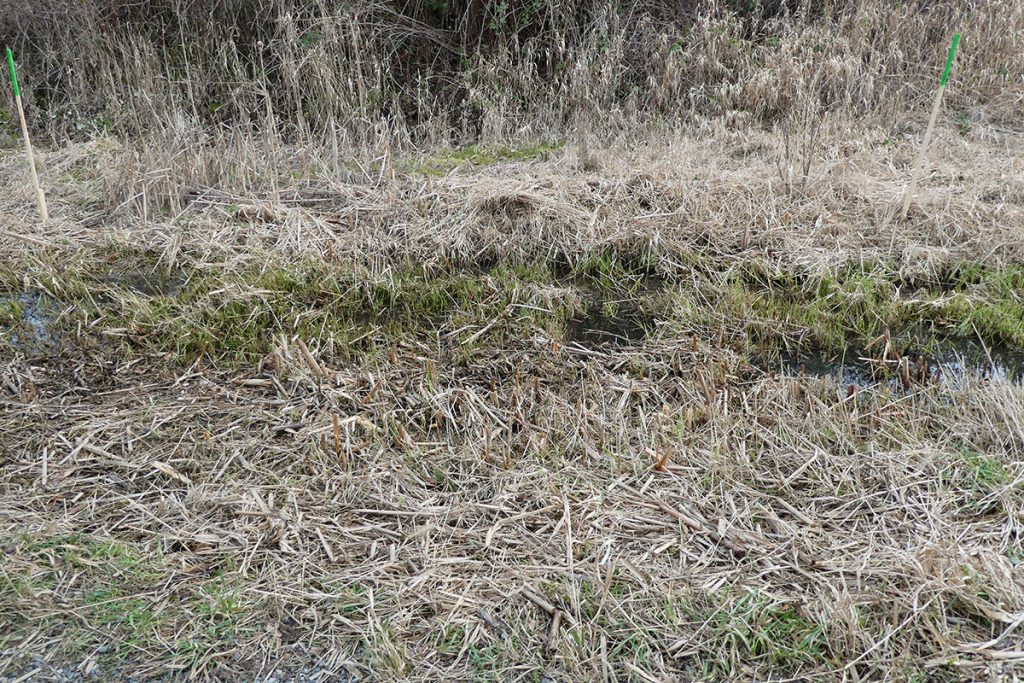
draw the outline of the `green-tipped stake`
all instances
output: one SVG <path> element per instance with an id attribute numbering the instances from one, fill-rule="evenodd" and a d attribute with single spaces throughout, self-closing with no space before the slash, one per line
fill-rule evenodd
<path id="1" fill-rule="evenodd" d="M 902 221 L 907 218 L 910 202 L 915 191 L 921 169 L 925 161 L 927 149 L 931 139 L 952 65 L 960 39 L 960 33 L 954 35 L 952 43 L 937 93 L 924 139 L 914 166 L 910 181 L 905 191 L 902 208 L 900 216 Z"/>
<path id="2" fill-rule="evenodd" d="M 12 82 L 13 90 L 19 115 L 32 180 L 36 194 L 38 211 L 41 218 L 45 223 L 49 218 L 45 197 L 39 182 L 25 114 L 21 95 L 16 73 L 15 65 L 11 49 L 7 47 L 6 56 Z"/>

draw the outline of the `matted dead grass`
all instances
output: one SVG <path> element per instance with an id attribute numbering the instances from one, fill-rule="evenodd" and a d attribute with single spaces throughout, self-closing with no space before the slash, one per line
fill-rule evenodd
<path id="1" fill-rule="evenodd" d="M 759 364 L 741 340 L 748 328 L 696 283 L 698 268 L 724 273 L 749 263 L 773 274 L 824 275 L 873 259 L 901 279 L 940 278 L 960 266 L 1014 267 L 1024 262 L 1024 198 L 1019 133 L 986 128 L 966 138 L 946 126 L 909 222 L 890 223 L 913 147 L 875 131 L 830 131 L 806 181 L 778 170 L 779 141 L 768 134 L 715 129 L 668 142 L 595 153 L 597 168 L 568 148 L 541 158 L 424 175 L 393 161 L 338 173 L 310 173 L 260 187 L 204 186 L 179 168 L 130 166 L 136 150 L 100 141 L 47 154 L 44 177 L 57 221 L 43 228 L 30 223 L 31 193 L 16 179 L 22 158 L 3 156 L 0 174 L 14 186 L 0 210 L 3 293 L 37 292 L 55 302 L 55 343 L 28 349 L 6 327 L 0 376 L 0 676 L 31 681 L 74 675 L 229 679 L 398 680 L 970 680 L 1015 676 L 1024 661 L 1021 519 L 1024 472 L 1024 390 L 1019 381 L 978 375 L 901 387 L 885 383 L 849 388 L 837 380 Z M 565 269 L 609 253 L 643 262 L 643 273 L 719 313 L 681 318 L 661 306 L 645 336 L 596 344 L 571 337 L 557 311 L 572 302 L 564 281 L 519 282 L 507 307 L 499 281 L 473 301 L 404 336 L 369 326 L 370 348 L 324 323 L 321 334 L 295 335 L 299 320 L 277 320 L 261 337 L 267 353 L 247 364 L 223 361 L 216 338 L 191 357 L 146 345 L 146 339 L 175 329 L 167 319 L 140 333 L 128 312 L 172 303 L 194 278 L 223 278 L 201 294 L 221 306 L 270 298 L 270 291 L 233 274 L 311 261 L 352 269 L 392 287 L 409 264 L 428 273 L 486 263 L 554 263 Z M 140 255 L 152 254 L 154 271 L 186 274 L 169 284 L 79 279 Z M 793 323 L 770 321 L 782 340 L 801 339 Z M 155 207 L 179 202 L 170 216 Z"/>

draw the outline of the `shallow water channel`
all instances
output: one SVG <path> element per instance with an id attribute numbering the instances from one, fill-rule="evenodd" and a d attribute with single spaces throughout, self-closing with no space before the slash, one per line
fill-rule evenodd
<path id="1" fill-rule="evenodd" d="M 1024 378 L 1024 353 L 999 346 L 986 347 L 978 342 L 947 338 L 934 340 L 930 354 L 919 356 L 915 355 L 908 361 L 915 374 L 926 368 L 925 376 L 929 382 L 962 382 L 968 380 L 1000 379 L 1006 381 L 1018 381 Z M 841 384 L 863 387 L 885 384 L 896 386 L 900 384 L 897 364 L 891 361 L 887 363 L 871 358 L 865 352 L 850 349 L 845 357 L 806 351 L 782 354 L 776 369 L 788 374 L 835 378 Z"/>

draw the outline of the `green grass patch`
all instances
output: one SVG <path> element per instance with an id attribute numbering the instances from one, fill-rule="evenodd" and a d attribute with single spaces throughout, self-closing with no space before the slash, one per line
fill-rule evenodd
<path id="1" fill-rule="evenodd" d="M 274 337 L 280 333 L 324 341 L 326 337 L 332 347 L 358 353 L 428 334 L 445 325 L 465 328 L 467 337 L 488 321 L 499 320 L 490 338 L 536 321 L 541 304 L 535 288 L 543 281 L 539 273 L 500 266 L 486 273 L 465 272 L 427 273 L 411 268 L 375 275 L 355 269 L 337 269 L 318 264 L 300 264 L 288 269 L 281 268 L 192 279 L 179 296 L 121 300 L 127 304 L 119 313 L 119 324 L 132 330 L 134 338 L 155 349 L 171 352 L 183 359 L 204 355 L 225 364 L 252 364 L 272 349 Z M 535 306 L 524 314 L 509 315 L 509 307 L 518 301 Z M 568 315 L 572 302 L 556 302 L 555 317 Z"/>
<path id="2" fill-rule="evenodd" d="M 987 342 L 1024 350 L 1024 267 L 989 268 L 975 264 L 964 264 L 929 279 L 906 280 L 884 263 L 853 265 L 825 274 L 773 271 L 760 262 L 749 262 L 723 271 L 703 263 L 693 270 L 690 281 L 682 280 L 663 301 L 665 316 L 676 323 L 677 328 L 699 331 L 743 330 L 744 350 L 762 351 L 778 347 L 782 335 L 823 351 L 841 351 L 851 346 L 862 346 L 888 333 L 901 348 L 939 336 L 976 340 L 979 336 Z"/>
<path id="3" fill-rule="evenodd" d="M 960 499 L 964 507 L 977 515 L 991 510 L 987 509 L 997 503 L 992 497 L 1016 482 L 1016 473 L 997 456 L 964 448 L 952 462 L 942 469 L 939 478 L 942 486 Z"/>
<path id="4" fill-rule="evenodd" d="M 700 607 L 689 606 L 693 616 L 705 622 L 710 635 L 697 658 L 706 674 L 727 677 L 740 673 L 742 666 L 759 665 L 776 672 L 795 672 L 806 665 L 814 667 L 828 664 L 834 660 L 824 627 L 807 616 L 799 605 L 775 602 L 762 594 L 753 592 L 738 596 L 726 591 L 711 595 Z"/>
<path id="5" fill-rule="evenodd" d="M 947 336 L 1024 350 L 1024 266 L 993 268 L 966 262 L 925 277 L 903 278 L 891 263 L 852 264 L 823 274 L 781 269 L 756 259 L 737 263 L 689 253 L 673 256 L 671 262 L 639 247 L 613 246 L 577 259 L 426 268 L 411 262 L 374 272 L 361 265 L 307 260 L 287 264 L 279 258 L 252 256 L 246 266 L 188 261 L 168 272 L 157 255 L 114 245 L 75 252 L 45 268 L 31 266 L 29 272 L 0 265 L 0 330 L 3 344 L 44 331 L 76 344 L 92 337 L 92 348 L 124 354 L 158 352 L 185 364 L 201 357 L 228 367 L 252 367 L 273 350 L 281 334 L 312 340 L 325 359 L 335 353 L 345 361 L 413 339 L 441 342 L 465 354 L 480 345 L 516 341 L 542 328 L 554 338 L 573 334 L 568 322 L 576 315 L 607 321 L 608 328 L 625 318 L 647 321 L 641 338 L 656 320 L 667 321 L 666 334 L 705 337 L 722 333 L 740 352 L 764 356 L 792 343 L 830 353 L 863 347 L 888 333 L 902 351 L 927 354 L 929 339 Z M 32 319 L 25 312 L 25 296 L 35 297 L 43 314 Z"/>
<path id="6" fill-rule="evenodd" d="M 100 646 L 115 643 L 111 653 L 113 657 L 153 646 L 167 622 L 152 597 L 165 575 L 162 558 L 158 555 L 146 554 L 134 546 L 114 539 L 100 539 L 83 533 L 45 537 L 23 534 L 16 538 L 14 554 L 22 560 L 15 565 L 22 570 L 10 575 L 0 587 L 0 604 L 6 604 L 22 616 L 18 625 L 30 628 L 39 620 L 47 622 L 56 620 L 54 609 L 73 610 L 80 620 L 65 625 L 68 631 L 64 640 L 70 656 L 76 656 Z M 45 608 L 38 615 L 33 610 L 37 605 Z M 67 581 L 73 574 L 74 582 Z"/>
<path id="7" fill-rule="evenodd" d="M 24 534 L 16 538 L 13 553 L 17 560 L 0 578 L 0 614 L 17 614 L 13 634 L 50 625 L 62 627 L 62 655 L 73 660 L 98 651 L 101 671 L 115 670 L 120 662 L 146 651 L 175 659 L 184 665 L 210 653 L 234 648 L 240 639 L 252 637 L 265 625 L 252 622 L 264 598 L 247 593 L 242 578 L 227 574 L 199 575 L 168 592 L 169 569 L 162 555 L 115 539 L 102 539 L 85 534 L 42 537 Z M 76 620 L 60 615 L 73 611 Z"/>
<path id="8" fill-rule="evenodd" d="M 600 277 L 600 288 L 629 298 L 644 275 L 613 259 L 586 264 L 577 273 L 549 263 L 497 264 L 478 269 L 454 267 L 427 269 L 411 263 L 375 273 L 353 264 L 333 264 L 309 260 L 286 264 L 268 258 L 259 265 L 236 268 L 186 263 L 168 274 L 152 254 L 111 251 L 92 259 L 80 255 L 27 279 L 49 283 L 45 297 L 62 314 L 44 319 L 47 333 L 80 344 L 92 337 L 94 347 L 123 354 L 155 352 L 168 354 L 183 363 L 202 357 L 225 366 L 253 366 L 274 349 L 280 334 L 316 341 L 320 352 L 344 357 L 373 353 L 416 338 L 437 340 L 440 330 L 446 345 L 464 351 L 477 344 L 519 340 L 539 327 L 558 337 L 573 314 L 588 307 L 582 289 Z M 25 317 L 16 292 L 4 299 L 3 317 L 8 326 Z"/>

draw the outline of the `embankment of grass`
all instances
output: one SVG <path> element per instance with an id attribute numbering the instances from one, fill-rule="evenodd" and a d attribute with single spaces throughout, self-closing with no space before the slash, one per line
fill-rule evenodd
<path id="1" fill-rule="evenodd" d="M 557 261 L 427 269 L 412 263 L 376 271 L 362 265 L 306 260 L 289 264 L 270 256 L 254 256 L 241 265 L 183 257 L 169 269 L 154 254 L 98 247 L 66 259 L 10 266 L 0 278 L 3 295 L 0 317 L 7 344 L 38 345 L 40 334 L 120 353 L 161 353 L 185 365 L 201 357 L 225 367 L 253 366 L 273 350 L 282 334 L 315 341 L 322 354 L 344 360 L 418 340 L 466 351 L 478 346 L 514 343 L 540 332 L 556 342 L 571 342 L 582 325 L 599 325 L 610 338 L 707 339 L 749 356 L 773 355 L 784 349 L 814 348 L 829 353 L 870 345 L 881 338 L 913 353 L 928 353 L 930 344 L 939 337 L 964 338 L 1015 350 L 1024 349 L 1024 266 L 991 267 L 967 262 L 926 278 L 907 279 L 886 263 L 853 264 L 824 274 L 777 270 L 761 260 L 682 254 L 670 264 L 645 254 L 609 249 L 570 264 Z"/>

